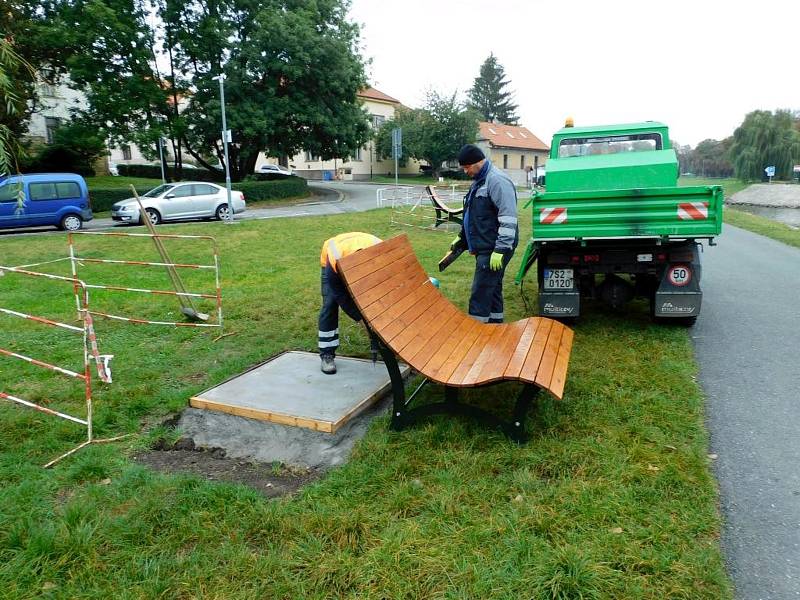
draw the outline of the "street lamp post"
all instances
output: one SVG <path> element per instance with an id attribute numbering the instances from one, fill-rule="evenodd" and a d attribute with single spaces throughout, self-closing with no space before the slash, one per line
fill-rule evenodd
<path id="1" fill-rule="evenodd" d="M 234 216 L 234 211 L 231 199 L 231 183 L 229 165 L 228 144 L 230 140 L 230 133 L 227 128 L 225 107 L 224 88 L 224 81 L 226 77 L 224 73 L 219 74 L 211 79 L 219 81 L 221 104 L 222 126 L 222 135 L 224 150 L 225 173 L 228 211 L 228 216 L 225 221 L 227 224 L 233 222 Z"/>

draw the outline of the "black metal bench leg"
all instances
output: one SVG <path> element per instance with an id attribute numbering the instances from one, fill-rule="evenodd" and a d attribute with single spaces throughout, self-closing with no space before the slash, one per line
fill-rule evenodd
<path id="1" fill-rule="evenodd" d="M 392 416 L 390 426 L 394 430 L 400 430 L 407 424 L 405 416 L 406 411 L 405 390 L 405 384 L 396 359 L 393 352 L 384 345 L 371 329 L 367 329 L 372 339 L 373 344 L 377 344 L 379 350 L 390 377 L 393 400 Z"/>
<path id="2" fill-rule="evenodd" d="M 527 441 L 528 435 L 525 429 L 525 419 L 530 407 L 535 401 L 541 389 L 532 384 L 525 384 L 518 397 L 512 415 L 512 420 L 506 427 L 505 431 L 511 438 L 520 443 Z"/>

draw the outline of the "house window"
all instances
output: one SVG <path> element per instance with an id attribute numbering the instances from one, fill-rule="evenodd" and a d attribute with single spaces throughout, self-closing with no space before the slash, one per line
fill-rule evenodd
<path id="1" fill-rule="evenodd" d="M 520 156 L 520 169 L 523 170 L 525 169 L 525 156 L 524 154 Z"/>
<path id="2" fill-rule="evenodd" d="M 362 161 L 362 148 L 360 147 L 358 148 L 357 148 L 352 157 L 353 162 L 354 161 Z"/>
<path id="3" fill-rule="evenodd" d="M 509 155 L 505 154 L 503 156 L 503 167 L 504 169 L 508 169 L 508 156 Z"/>
<path id="4" fill-rule="evenodd" d="M 130 145 L 123 145 L 121 149 L 122 151 L 123 156 L 123 160 L 131 160 L 132 156 L 131 149 Z"/>
<path id="5" fill-rule="evenodd" d="M 60 119 L 56 117 L 45 117 L 46 139 L 47 144 L 52 144 L 55 140 L 55 133 L 60 124 Z"/>
<path id="6" fill-rule="evenodd" d="M 373 129 L 378 129 L 384 124 L 385 120 L 385 116 L 379 115 L 373 115 L 375 114 L 371 115 L 372 125 Z"/>
<path id="7" fill-rule="evenodd" d="M 306 150 L 305 157 L 306 162 L 316 162 L 320 161 L 320 156 L 316 155 L 314 155 L 310 152 Z"/>

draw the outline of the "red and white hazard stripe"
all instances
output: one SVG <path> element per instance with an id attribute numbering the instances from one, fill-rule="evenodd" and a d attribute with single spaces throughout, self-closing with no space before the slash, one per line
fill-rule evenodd
<path id="1" fill-rule="evenodd" d="M 567 208 L 563 207 L 555 207 L 551 208 L 542 208 L 540 212 L 540 217 L 539 222 L 542 224 L 563 224 L 567 222 Z"/>
<path id="2" fill-rule="evenodd" d="M 690 202 L 686 203 L 679 203 L 677 209 L 677 215 L 679 220 L 704 220 L 708 218 L 708 202 Z"/>
<path id="3" fill-rule="evenodd" d="M 38 405 L 3 392 L 0 392 L 0 399 L 4 399 L 29 407 L 44 413 L 52 415 L 84 425 L 88 425 L 88 421 Z"/>
<path id="4" fill-rule="evenodd" d="M 20 359 L 35 365 L 49 369 L 63 374 L 72 377 L 85 380 L 86 376 L 83 374 L 54 365 L 23 355 L 0 348 L 0 354 L 11 357 Z"/>

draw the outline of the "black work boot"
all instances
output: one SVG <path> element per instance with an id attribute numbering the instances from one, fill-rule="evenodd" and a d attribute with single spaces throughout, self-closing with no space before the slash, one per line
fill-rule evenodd
<path id="1" fill-rule="evenodd" d="M 333 375 L 331 374 L 336 374 L 337 370 L 335 364 L 333 355 L 323 354 L 325 355 L 321 355 L 321 371 L 326 374 Z"/>

